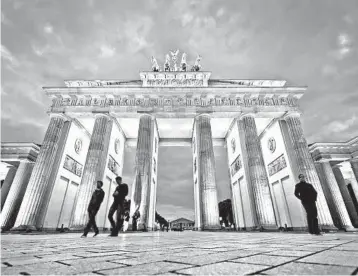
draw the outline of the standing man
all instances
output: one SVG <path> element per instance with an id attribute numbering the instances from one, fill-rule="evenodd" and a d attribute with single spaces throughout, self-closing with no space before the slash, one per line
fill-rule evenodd
<path id="1" fill-rule="evenodd" d="M 109 211 L 108 218 L 110 222 L 112 227 L 110 236 L 118 236 L 118 233 L 121 228 L 123 224 L 124 206 L 124 202 L 125 198 L 128 194 L 128 188 L 127 184 L 123 183 L 122 185 L 122 179 L 119 175 L 116 179 L 117 186 L 115 191 L 113 195 L 114 200 L 111 206 Z M 117 212 L 116 217 L 116 223 L 113 219 L 113 216 L 115 212 Z"/>
<path id="2" fill-rule="evenodd" d="M 103 201 L 105 193 L 102 188 L 103 184 L 103 182 L 101 181 L 97 181 L 97 187 L 93 193 L 87 210 L 89 215 L 89 221 L 86 226 L 83 235 L 80 237 L 87 237 L 87 235 L 92 226 L 95 232 L 94 237 L 96 236 L 100 233 L 96 224 L 95 217 L 99 209 L 101 204 Z"/>
<path id="3" fill-rule="evenodd" d="M 307 217 L 308 229 L 310 234 L 321 235 L 318 226 L 318 221 L 317 216 L 318 216 L 316 204 L 317 197 L 317 193 L 312 184 L 306 182 L 305 180 L 305 176 L 302 174 L 300 174 L 299 177 L 300 182 L 295 186 L 295 191 L 294 193 L 297 198 L 300 199 L 303 206 L 306 211 Z"/>

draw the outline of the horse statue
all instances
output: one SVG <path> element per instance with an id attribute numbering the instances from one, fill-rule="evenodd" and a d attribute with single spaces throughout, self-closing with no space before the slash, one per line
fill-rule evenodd
<path id="1" fill-rule="evenodd" d="M 201 61 L 201 57 L 199 54 L 196 59 L 195 64 L 192 66 L 191 71 L 199 71 L 201 69 L 201 65 L 198 63 Z"/>
<path id="2" fill-rule="evenodd" d="M 187 70 L 187 66 L 186 57 L 187 56 L 186 53 L 183 53 L 180 66 L 181 67 L 181 71 L 185 71 L 184 72 Z"/>
<path id="3" fill-rule="evenodd" d="M 168 53 L 166 56 L 166 59 L 164 65 L 164 71 L 169 72 L 170 70 L 170 57 Z"/>
<path id="4" fill-rule="evenodd" d="M 170 51 L 171 56 L 172 54 L 172 59 L 174 67 L 174 71 L 178 71 L 178 68 L 176 63 L 177 59 L 177 56 L 179 52 L 179 50 L 177 50 L 174 52 Z"/>
<path id="5" fill-rule="evenodd" d="M 152 62 L 152 70 L 155 72 L 159 72 L 160 70 L 159 66 L 156 59 L 155 59 L 153 55 L 151 60 Z"/>

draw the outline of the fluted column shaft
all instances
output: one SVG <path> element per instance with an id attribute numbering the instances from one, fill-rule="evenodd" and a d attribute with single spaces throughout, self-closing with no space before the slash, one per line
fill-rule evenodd
<path id="1" fill-rule="evenodd" d="M 325 185 L 325 189 L 323 190 L 327 199 L 328 204 L 333 213 L 337 216 L 338 221 L 341 227 L 347 230 L 353 229 L 353 227 L 342 196 L 337 182 L 331 166 L 329 161 L 323 161 L 316 164 L 316 168 L 317 166 L 322 185 Z"/>
<path id="2" fill-rule="evenodd" d="M 202 224 L 201 226 L 203 230 L 208 229 L 220 229 L 219 215 L 216 183 L 215 160 L 212 139 L 212 135 L 210 119 L 210 115 L 200 115 L 195 118 L 196 130 L 196 143 L 199 176 L 197 185 L 199 185 L 201 202 L 202 206 L 201 208 L 202 212 L 201 216 L 202 220 Z"/>
<path id="3" fill-rule="evenodd" d="M 63 127 L 67 119 L 61 116 L 56 115 L 51 118 L 44 140 L 41 147 L 28 184 L 17 218 L 14 226 L 18 229 L 35 229 L 39 227 L 38 222 L 39 218 L 39 214 L 43 204 L 44 195 L 46 192 L 53 167 L 55 158 L 58 150 L 62 132 L 67 130 Z"/>
<path id="4" fill-rule="evenodd" d="M 17 167 L 11 166 L 9 169 L 3 184 L 1 188 L 1 210 L 2 210 L 4 205 L 11 186 L 17 170 Z"/>
<path id="5" fill-rule="evenodd" d="M 337 165 L 332 168 L 341 194 L 343 198 L 344 202 L 345 205 L 352 223 L 354 227 L 358 227 L 358 214 L 348 190 L 346 183 L 339 165 Z"/>
<path id="6" fill-rule="evenodd" d="M 257 134 L 257 130 L 255 122 L 255 118 L 251 115 L 246 115 L 239 120 L 240 128 L 244 130 L 243 136 L 245 140 L 246 150 L 248 158 L 249 176 L 254 198 L 256 209 L 256 213 L 259 226 L 265 228 L 276 228 L 276 223 L 272 200 L 270 192 L 269 183 L 262 154 L 261 146 L 259 138 Z"/>
<path id="7" fill-rule="evenodd" d="M 309 152 L 308 147 L 306 140 L 304 136 L 300 118 L 298 114 L 291 114 L 285 117 L 288 129 L 288 133 L 290 138 L 295 158 L 299 173 L 304 174 L 308 183 L 312 184 L 316 190 L 318 194 L 317 199 L 318 219 L 320 225 L 335 229 L 333 222 L 332 217 L 329 210 L 326 199 L 323 192 L 320 180 L 317 173 L 313 160 Z"/>
<path id="8" fill-rule="evenodd" d="M 354 159 L 353 158 L 350 162 L 351 167 L 356 181 L 352 181 L 352 183 L 351 183 L 353 191 L 358 202 L 358 158 Z"/>
<path id="9" fill-rule="evenodd" d="M 35 163 L 21 161 L 19 165 L 14 178 L 1 214 L 1 228 L 5 230 L 9 230 L 14 224 L 22 201 L 23 199 L 34 164 Z"/>
<path id="10" fill-rule="evenodd" d="M 70 228 L 82 228 L 87 222 L 88 217 L 87 208 L 93 192 L 96 187 L 96 181 L 103 181 L 108 153 L 108 149 L 113 125 L 113 119 L 105 114 L 98 114 L 96 116 L 85 164 L 82 178 L 78 193 Z"/>
<path id="11" fill-rule="evenodd" d="M 150 197 L 151 178 L 152 164 L 153 148 L 154 130 L 155 118 L 150 115 L 142 115 L 140 118 L 138 133 L 136 155 L 136 172 L 137 176 L 134 188 L 134 195 L 135 197 L 133 201 L 137 201 L 135 204 L 139 210 L 140 214 L 140 218 L 138 222 L 138 230 L 151 229 L 154 225 L 148 225 L 149 221 Z M 138 202 L 140 199 L 140 203 Z"/>

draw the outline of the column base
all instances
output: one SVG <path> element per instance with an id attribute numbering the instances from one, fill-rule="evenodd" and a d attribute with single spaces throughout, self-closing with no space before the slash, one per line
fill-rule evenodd
<path id="1" fill-rule="evenodd" d="M 261 226 L 257 226 L 257 230 L 261 232 L 273 232 L 280 231 L 280 227 L 279 227 L 276 225 L 259 225 Z"/>
<path id="2" fill-rule="evenodd" d="M 204 231 L 213 231 L 222 230 L 222 229 L 221 225 L 212 225 L 208 226 L 203 226 L 201 230 Z"/>
<path id="3" fill-rule="evenodd" d="M 358 232 L 358 229 L 351 226 L 343 226 L 344 231 L 347 232 Z"/>
<path id="4" fill-rule="evenodd" d="M 72 226 L 68 228 L 69 230 L 74 232 L 83 231 L 86 226 L 85 225 L 83 226 Z M 100 227 L 99 228 L 100 230 Z M 102 228 L 103 230 L 103 227 Z"/>
<path id="5" fill-rule="evenodd" d="M 320 227 L 322 231 L 325 232 L 337 232 L 339 230 L 336 226 L 332 225 L 319 225 L 319 229 Z"/>
<path id="6" fill-rule="evenodd" d="M 148 231 L 148 229 L 145 223 L 139 223 L 137 227 L 137 231 L 141 231 L 146 232 Z"/>
<path id="7" fill-rule="evenodd" d="M 40 231 L 40 229 L 32 225 L 19 225 L 21 226 L 14 227 L 9 230 L 12 231 L 18 231 L 25 232 Z"/>

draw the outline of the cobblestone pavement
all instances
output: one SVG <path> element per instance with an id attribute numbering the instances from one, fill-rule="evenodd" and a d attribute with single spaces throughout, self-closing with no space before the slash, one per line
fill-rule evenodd
<path id="1" fill-rule="evenodd" d="M 334 233 L 317 236 L 301 233 L 258 233 L 236 232 L 179 232 L 126 233 L 114 238 L 105 233 L 93 238 L 91 232 L 87 238 L 81 238 L 79 233 L 30 235 L 8 234 L 1 236 L 1 275 L 9 275 L 20 274 L 24 275 L 39 274 L 49 275 L 53 274 L 68 275 L 72 274 L 95 275 L 128 275 L 133 274 L 150 275 L 154 274 L 169 275 L 193 275 L 236 274 L 340 274 L 357 274 L 358 268 L 358 234 L 350 233 Z"/>

